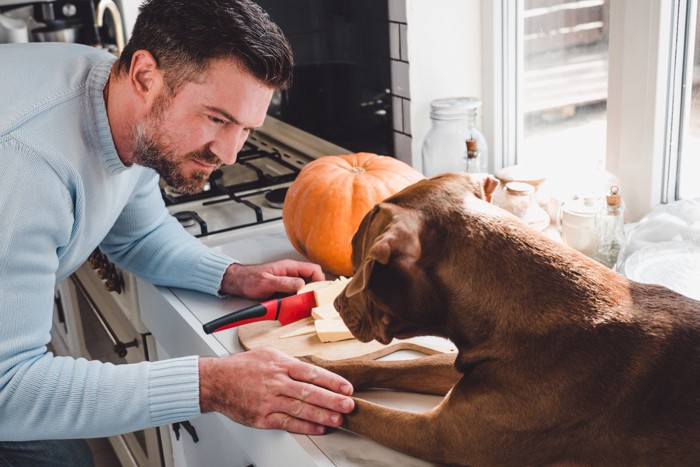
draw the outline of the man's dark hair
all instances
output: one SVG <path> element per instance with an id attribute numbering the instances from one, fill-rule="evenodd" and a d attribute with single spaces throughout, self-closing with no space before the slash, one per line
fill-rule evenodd
<path id="1" fill-rule="evenodd" d="M 233 58 L 263 83 L 272 89 L 286 89 L 291 83 L 293 61 L 291 47 L 281 30 L 261 7 L 249 0 L 148 0 L 141 6 L 132 34 L 118 61 L 117 73 L 128 73 L 133 55 L 138 50 L 147 50 L 155 57 L 170 91 L 174 94 L 185 83 L 196 80 L 205 71 L 212 60 Z"/>

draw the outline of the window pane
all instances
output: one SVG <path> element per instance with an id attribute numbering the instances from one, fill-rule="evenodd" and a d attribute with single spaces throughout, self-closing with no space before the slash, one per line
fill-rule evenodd
<path id="1" fill-rule="evenodd" d="M 608 0 L 525 0 L 523 15 L 523 77 L 520 86 L 523 129 L 523 142 L 518 151 L 518 163 L 543 168 L 548 171 L 581 172 L 604 167 L 606 138 L 606 112 L 608 65 Z"/>
<path id="2" fill-rule="evenodd" d="M 700 23 L 697 19 L 700 14 L 700 8 L 698 8 L 698 15 L 696 15 L 695 32 L 695 42 L 692 75 L 692 93 L 690 103 L 689 121 L 682 139 L 682 152 L 680 156 L 679 179 L 679 195 L 681 199 L 700 197 L 700 184 L 698 180 L 700 173 L 700 29 Z"/>

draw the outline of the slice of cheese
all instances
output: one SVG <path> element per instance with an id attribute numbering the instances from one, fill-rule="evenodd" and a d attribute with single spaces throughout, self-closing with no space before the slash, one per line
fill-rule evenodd
<path id="1" fill-rule="evenodd" d="M 336 281 L 331 281 L 325 280 L 327 281 L 320 281 L 312 282 L 305 284 L 302 288 L 297 291 L 297 294 L 299 294 L 326 287 L 334 283 Z"/>
<path id="2" fill-rule="evenodd" d="M 315 319 L 339 319 L 340 315 L 332 304 L 312 308 L 311 316 Z"/>
<path id="3" fill-rule="evenodd" d="M 314 321 L 315 328 L 319 339 L 323 342 L 334 342 L 353 338 L 353 336 L 342 320 L 333 319 L 328 320 L 324 319 Z"/>
<path id="4" fill-rule="evenodd" d="M 325 287 L 314 290 L 314 294 L 316 302 L 317 308 L 325 305 L 332 305 L 336 297 L 344 290 L 346 286 L 348 281 L 336 280 L 330 284 Z"/>
<path id="5" fill-rule="evenodd" d="M 310 324 L 288 332 L 279 336 L 280 340 L 281 339 L 311 334 L 316 333 L 316 328 L 314 324 Z"/>

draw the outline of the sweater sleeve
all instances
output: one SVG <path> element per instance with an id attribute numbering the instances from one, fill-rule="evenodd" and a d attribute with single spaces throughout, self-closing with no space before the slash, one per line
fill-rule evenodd
<path id="1" fill-rule="evenodd" d="M 169 214 L 163 202 L 158 185 L 158 176 L 149 169 L 143 169 L 142 179 L 110 232 L 100 246 L 110 259 L 122 267 L 157 285 L 173 286 L 192 289 L 212 294 L 218 294 L 224 273 L 229 265 L 235 261 L 231 258 L 207 247 L 198 239 L 186 232 L 176 219 Z"/>
<path id="2" fill-rule="evenodd" d="M 0 441 L 110 436 L 191 418 L 199 414 L 198 357 L 120 365 L 56 356 L 46 352 L 52 321 L 53 294 L 60 254 L 69 244 L 73 227 L 73 195 L 61 174 L 30 152 L 11 142 L 0 140 L 0 160 L 4 164 L 0 176 L 0 267 Z"/>

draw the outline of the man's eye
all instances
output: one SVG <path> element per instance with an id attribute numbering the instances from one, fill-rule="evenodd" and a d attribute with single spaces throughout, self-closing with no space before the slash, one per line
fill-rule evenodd
<path id="1" fill-rule="evenodd" d="M 213 116 L 208 116 L 208 117 L 213 123 L 220 124 L 225 124 L 226 122 L 226 121 L 220 118 Z"/>

